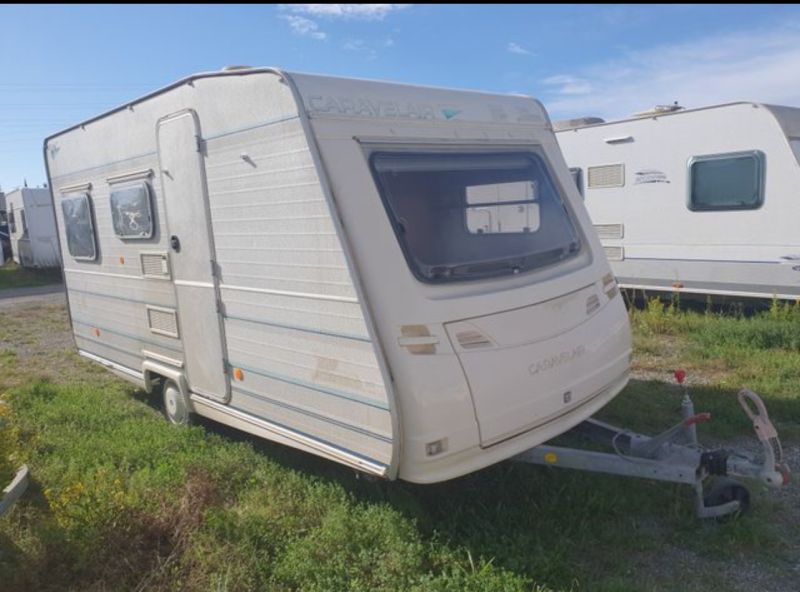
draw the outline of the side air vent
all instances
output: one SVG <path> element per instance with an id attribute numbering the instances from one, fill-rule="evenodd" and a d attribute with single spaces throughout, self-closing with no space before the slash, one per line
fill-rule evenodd
<path id="1" fill-rule="evenodd" d="M 624 224 L 595 224 L 594 227 L 600 239 L 622 239 L 624 235 Z"/>
<path id="2" fill-rule="evenodd" d="M 620 246 L 604 246 L 604 249 L 606 257 L 609 261 L 620 261 L 624 260 L 624 248 Z"/>
<path id="3" fill-rule="evenodd" d="M 168 256 L 166 252 L 146 252 L 140 254 L 141 267 L 143 276 L 152 278 L 169 279 L 171 276 Z"/>
<path id="4" fill-rule="evenodd" d="M 612 165 L 607 165 L 588 167 L 588 179 L 587 186 L 590 188 L 599 188 L 620 187 L 624 186 L 624 164 L 614 164 Z"/>
<path id="5" fill-rule="evenodd" d="M 474 330 L 466 330 L 468 331 L 457 332 L 456 337 L 460 346 L 466 349 L 489 346 L 491 342 L 487 337 L 478 331 Z"/>
<path id="6" fill-rule="evenodd" d="M 160 307 L 147 306 L 148 324 L 152 333 L 178 338 L 179 336 L 176 313 L 174 310 Z"/>

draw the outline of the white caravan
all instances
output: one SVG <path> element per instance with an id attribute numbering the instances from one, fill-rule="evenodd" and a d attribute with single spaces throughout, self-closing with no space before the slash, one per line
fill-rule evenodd
<path id="1" fill-rule="evenodd" d="M 555 124 L 557 140 L 585 198 L 586 205 L 621 287 L 743 297 L 794 299 L 800 298 L 800 202 L 797 189 L 800 185 L 800 109 L 752 103 L 735 103 L 689 110 L 655 110 L 621 121 L 583 124 L 580 120 Z"/>
<path id="2" fill-rule="evenodd" d="M 11 191 L 5 195 L 8 226 L 13 260 L 21 266 L 41 268 L 60 266 L 58 239 L 50 191 L 46 188 L 29 188 L 25 187 Z"/>
<path id="3" fill-rule="evenodd" d="M 189 411 L 379 476 L 434 483 L 471 472 L 532 448 L 578 424 L 609 402 L 627 384 L 631 347 L 627 315 L 609 267 L 541 104 L 530 98 L 288 73 L 272 69 L 238 69 L 195 75 L 46 139 L 44 149 L 61 241 L 70 315 L 78 352 L 150 390 L 163 381 L 165 413 L 173 423 L 186 422 Z"/>

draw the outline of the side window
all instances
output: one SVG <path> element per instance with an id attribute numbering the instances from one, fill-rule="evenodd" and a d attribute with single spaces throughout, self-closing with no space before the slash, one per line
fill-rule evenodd
<path id="1" fill-rule="evenodd" d="M 9 227 L 10 233 L 16 233 L 16 224 L 15 213 L 12 205 L 9 210 L 8 215 Z"/>
<path id="2" fill-rule="evenodd" d="M 583 190 L 582 169 L 579 167 L 573 167 L 569 169 L 570 173 L 577 187 L 581 197 L 585 197 Z"/>
<path id="3" fill-rule="evenodd" d="M 789 138 L 789 142 L 793 152 L 799 164 L 800 164 L 800 138 Z"/>
<path id="4" fill-rule="evenodd" d="M 136 185 L 111 190 L 110 203 L 113 227 L 116 235 L 123 239 L 150 239 L 153 235 L 153 224 L 151 192 L 149 184 L 144 181 Z"/>
<path id="5" fill-rule="evenodd" d="M 97 258 L 96 240 L 92 217 L 91 202 L 87 193 L 65 197 L 61 203 L 66 232 L 69 253 L 76 259 L 93 261 Z"/>
<path id="6" fill-rule="evenodd" d="M 695 157 L 690 160 L 688 209 L 695 211 L 744 210 L 760 208 L 763 203 L 764 154 L 759 151 Z"/>
<path id="7" fill-rule="evenodd" d="M 19 214 L 20 212 L 20 218 L 22 230 L 23 235 L 27 233 L 27 227 L 25 213 L 24 209 L 20 209 Z"/>

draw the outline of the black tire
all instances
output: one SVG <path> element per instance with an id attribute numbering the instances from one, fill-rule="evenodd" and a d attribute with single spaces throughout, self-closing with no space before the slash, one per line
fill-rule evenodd
<path id="1" fill-rule="evenodd" d="M 716 479 L 709 491 L 704 497 L 704 505 L 708 507 L 719 506 L 732 501 L 739 501 L 739 510 L 732 515 L 741 515 L 747 512 L 750 507 L 750 491 L 741 483 L 732 479 L 721 477 Z"/>

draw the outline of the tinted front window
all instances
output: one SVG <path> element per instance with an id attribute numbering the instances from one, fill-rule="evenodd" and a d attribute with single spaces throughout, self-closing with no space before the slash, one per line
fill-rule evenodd
<path id="1" fill-rule="evenodd" d="M 91 212 L 91 208 L 88 196 L 84 194 L 77 197 L 65 198 L 61 201 L 69 253 L 76 259 L 92 260 L 96 259 L 96 244 Z"/>
<path id="2" fill-rule="evenodd" d="M 418 278 L 427 282 L 456 281 L 524 272 L 565 260 L 580 251 L 579 235 L 541 158 L 533 154 L 498 154 L 378 153 L 370 161 L 393 226 L 411 268 Z"/>
<path id="3" fill-rule="evenodd" d="M 760 152 L 752 152 L 696 158 L 691 165 L 691 183 L 690 206 L 691 210 L 734 210 L 759 208 L 763 201 L 762 186 L 763 156 Z"/>

